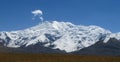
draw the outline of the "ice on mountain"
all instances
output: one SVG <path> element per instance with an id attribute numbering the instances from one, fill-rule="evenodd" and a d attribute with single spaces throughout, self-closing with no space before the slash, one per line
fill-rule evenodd
<path id="1" fill-rule="evenodd" d="M 120 40 L 120 33 L 115 33 L 115 34 L 98 26 L 90 25 L 91 26 L 75 25 L 69 22 L 56 22 L 58 21 L 48 22 L 47 21 L 42 23 L 41 23 L 33 27 L 27 29 L 15 31 L 7 32 L 0 32 L 0 39 L 1 39 L 5 41 L 5 46 L 10 47 L 18 48 L 19 47 L 25 45 L 27 48 L 27 46 L 36 44 L 40 42 L 40 43 L 44 43 L 45 48 L 46 47 L 50 47 L 48 46 L 54 45 L 53 49 L 58 49 L 63 50 L 67 52 L 71 52 L 79 50 L 83 48 L 88 47 L 92 45 L 101 40 L 103 40 L 105 44 L 110 38 L 115 38 L 119 40 Z M 6 38 L 8 38 L 11 40 L 6 40 Z M 2 41 L 0 41 L 0 42 L 4 42 Z"/>

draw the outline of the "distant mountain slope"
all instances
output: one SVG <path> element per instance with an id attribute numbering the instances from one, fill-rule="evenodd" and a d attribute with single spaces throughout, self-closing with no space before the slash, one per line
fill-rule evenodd
<path id="1" fill-rule="evenodd" d="M 36 51 L 40 52 L 44 51 L 42 52 L 47 52 L 48 50 L 52 52 L 55 51 L 53 52 L 63 52 L 63 51 L 68 53 L 78 51 L 84 48 L 89 47 L 92 45 L 96 44 L 97 42 L 102 40 L 104 45 L 105 44 L 109 43 L 109 41 L 107 41 L 111 38 L 114 38 L 118 40 L 119 42 L 120 38 L 120 33 L 112 33 L 109 31 L 100 27 L 92 25 L 91 26 L 75 25 L 69 22 L 56 22 L 58 21 L 48 22 L 47 21 L 42 23 L 41 23 L 33 27 L 27 29 L 15 31 L 5 32 L 7 31 L 1 32 L 0 33 L 0 44 L 6 47 L 9 47 L 14 49 L 18 48 L 19 50 L 19 48 L 26 49 L 27 50 L 25 50 L 23 51 L 28 51 L 31 50 L 29 51 L 33 52 L 35 47 L 36 48 L 38 49 Z M 27 49 L 29 49 L 30 50 L 28 50 Z M 52 49 L 53 51 L 51 51 Z M 114 41 L 113 42 L 114 44 Z M 36 46 L 37 45 L 39 46 Z M 30 47 L 31 46 L 33 47 Z"/>
<path id="2" fill-rule="evenodd" d="M 90 55 L 107 55 L 116 56 L 120 56 L 120 41 L 116 40 L 118 39 L 112 38 L 106 43 L 103 43 L 103 41 L 100 41 L 93 45 L 89 47 L 84 48 L 78 51 L 72 53 L 77 54 Z"/>
<path id="3" fill-rule="evenodd" d="M 27 46 L 29 47 L 24 47 L 14 48 L 6 47 L 1 45 L 0 48 L 0 53 L 58 53 L 56 54 L 60 53 L 65 54 L 67 52 L 63 51 L 62 51 L 58 49 L 52 49 L 47 47 L 41 46 L 41 44 L 39 42 L 38 44 Z"/>

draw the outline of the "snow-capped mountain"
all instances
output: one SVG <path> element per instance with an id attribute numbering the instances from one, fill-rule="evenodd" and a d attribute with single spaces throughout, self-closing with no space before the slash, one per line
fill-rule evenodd
<path id="1" fill-rule="evenodd" d="M 111 33 L 110 31 L 97 26 L 92 25 L 88 26 L 79 25 L 75 25 L 69 22 L 56 22 L 58 21 L 48 22 L 47 21 L 42 23 L 41 23 L 33 27 L 27 29 L 15 31 L 6 32 L 4 31 L 5 32 L 0 32 L 0 43 L 4 45 L 5 46 L 13 48 L 18 48 L 22 46 L 28 47 L 28 46 L 37 44 L 38 43 L 43 43 L 41 44 L 45 47 L 49 47 L 52 46 L 54 46 L 50 48 L 54 49 L 57 49 L 62 50 L 68 52 L 72 52 L 77 51 L 90 46 L 93 45 L 99 41 L 103 40 L 104 43 L 107 43 L 110 38 L 117 38 L 115 39 L 120 40 L 120 33 Z"/>

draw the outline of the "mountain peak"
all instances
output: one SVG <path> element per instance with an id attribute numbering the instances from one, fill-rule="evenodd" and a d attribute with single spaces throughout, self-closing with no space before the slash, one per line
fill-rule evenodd
<path id="1" fill-rule="evenodd" d="M 42 45 L 46 47 L 51 47 L 49 46 L 53 45 L 55 46 L 51 48 L 54 49 L 58 49 L 63 50 L 67 52 L 71 52 L 79 50 L 83 48 L 88 47 L 94 44 L 100 40 L 104 40 L 104 42 L 107 42 L 111 37 L 115 37 L 116 39 L 120 39 L 120 33 L 114 34 L 113 34 L 109 31 L 102 28 L 101 27 L 92 25 L 88 26 L 79 25 L 75 25 L 69 22 L 60 22 L 56 21 L 50 22 L 46 21 L 42 23 L 30 28 L 22 30 L 7 32 L 0 32 L 0 42 L 4 44 L 4 46 L 16 48 L 20 47 L 24 45 L 26 46 L 26 47 L 30 45 L 34 45 L 38 43 L 42 43 Z"/>

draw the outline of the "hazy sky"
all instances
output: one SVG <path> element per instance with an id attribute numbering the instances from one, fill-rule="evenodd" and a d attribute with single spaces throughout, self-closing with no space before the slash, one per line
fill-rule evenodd
<path id="1" fill-rule="evenodd" d="M 43 11 L 43 14 L 44 20 L 51 21 L 57 20 L 58 21 L 66 21 L 71 22 L 78 25 L 78 24 L 83 25 L 95 25 L 100 26 L 104 28 L 112 31 L 113 32 L 120 32 L 120 0 L 0 0 L 0 31 L 5 31 L 18 30 L 27 28 L 38 24 L 40 21 L 36 19 L 37 20 L 32 20 L 33 16 L 35 16 L 31 13 L 34 9 L 35 10 L 39 9 Z"/>

